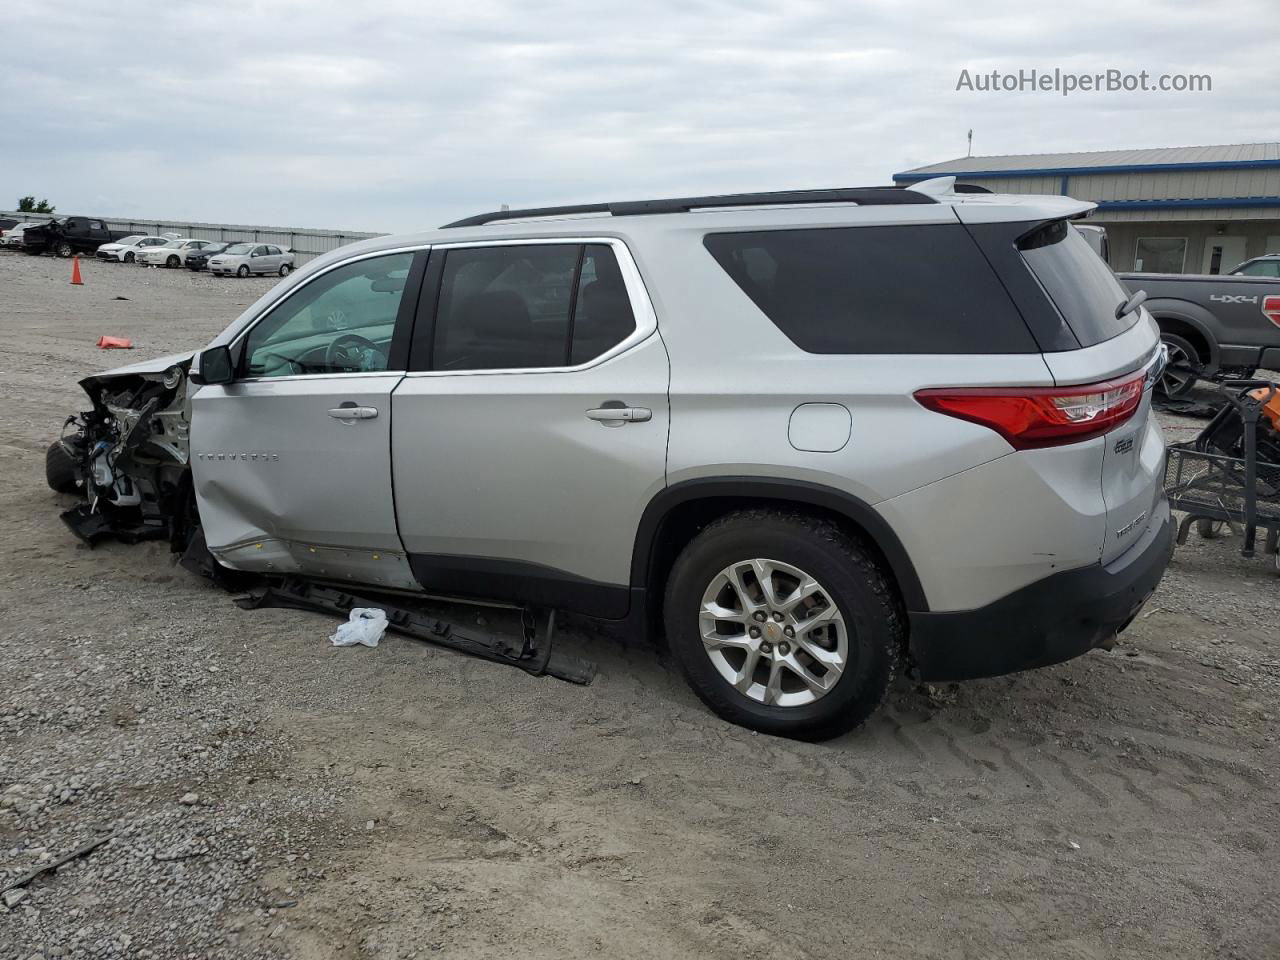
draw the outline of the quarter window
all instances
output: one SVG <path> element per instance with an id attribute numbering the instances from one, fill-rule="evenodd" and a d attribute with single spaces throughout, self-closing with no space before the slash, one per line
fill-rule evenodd
<path id="1" fill-rule="evenodd" d="M 957 224 L 813 229 L 710 234 L 703 243 L 724 271 L 783 334 L 804 351 L 819 354 L 941 354 L 1038 352 L 1033 338 L 994 273 L 964 228 Z"/>
<path id="2" fill-rule="evenodd" d="M 435 319 L 431 367 L 438 370 L 536 369 L 576 365 L 590 361 L 624 340 L 636 327 L 622 274 L 612 249 L 608 245 L 532 244 L 454 249 L 445 252 Z"/>
<path id="3" fill-rule="evenodd" d="M 305 374 L 324 374 L 386 371 L 395 325 L 413 254 L 405 253 L 357 261 L 327 272 L 287 297 L 248 333 L 242 371 L 245 376 L 257 378 Z"/>

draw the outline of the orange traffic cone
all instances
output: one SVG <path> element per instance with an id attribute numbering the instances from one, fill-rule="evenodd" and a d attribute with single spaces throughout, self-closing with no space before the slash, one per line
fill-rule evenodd
<path id="1" fill-rule="evenodd" d="M 80 271 L 78 255 L 73 258 L 73 267 L 71 279 L 70 281 L 71 285 L 83 285 Z"/>

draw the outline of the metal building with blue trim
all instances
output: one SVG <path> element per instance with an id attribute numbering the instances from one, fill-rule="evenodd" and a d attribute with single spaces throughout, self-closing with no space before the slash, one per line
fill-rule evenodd
<path id="1" fill-rule="evenodd" d="M 1117 271 L 1192 273 L 1226 272 L 1241 261 L 1267 253 L 1280 253 L 1280 142 L 1046 154 L 966 157 L 895 173 L 894 182 L 906 184 L 937 176 L 956 176 L 958 182 L 983 186 L 996 192 L 1068 195 L 1099 204 L 1090 221 L 1108 229 L 1111 264 Z"/>

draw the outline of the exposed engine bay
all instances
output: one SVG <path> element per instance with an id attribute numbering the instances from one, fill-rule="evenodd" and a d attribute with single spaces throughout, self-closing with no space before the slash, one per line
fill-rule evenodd
<path id="1" fill-rule="evenodd" d="M 83 501 L 60 516 L 75 535 L 90 544 L 109 536 L 128 543 L 166 539 L 174 551 L 185 551 L 198 527 L 189 463 L 190 410 L 187 373 L 190 357 L 156 371 L 129 372 L 129 368 L 81 380 L 93 408 L 65 420 L 62 436 L 49 448 L 46 459 L 47 480 L 56 491 L 81 494 Z"/>

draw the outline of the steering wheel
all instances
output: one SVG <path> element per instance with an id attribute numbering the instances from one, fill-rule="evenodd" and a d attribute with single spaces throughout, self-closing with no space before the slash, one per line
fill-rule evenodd
<path id="1" fill-rule="evenodd" d="M 385 358 L 375 343 L 362 336 L 354 334 L 344 334 L 331 341 L 326 350 L 325 359 L 325 369 L 331 372 L 336 370 L 352 372 L 361 372 L 374 369 L 378 369 L 378 365 L 369 365 L 365 362 L 371 359 L 370 354 L 385 364 Z"/>

